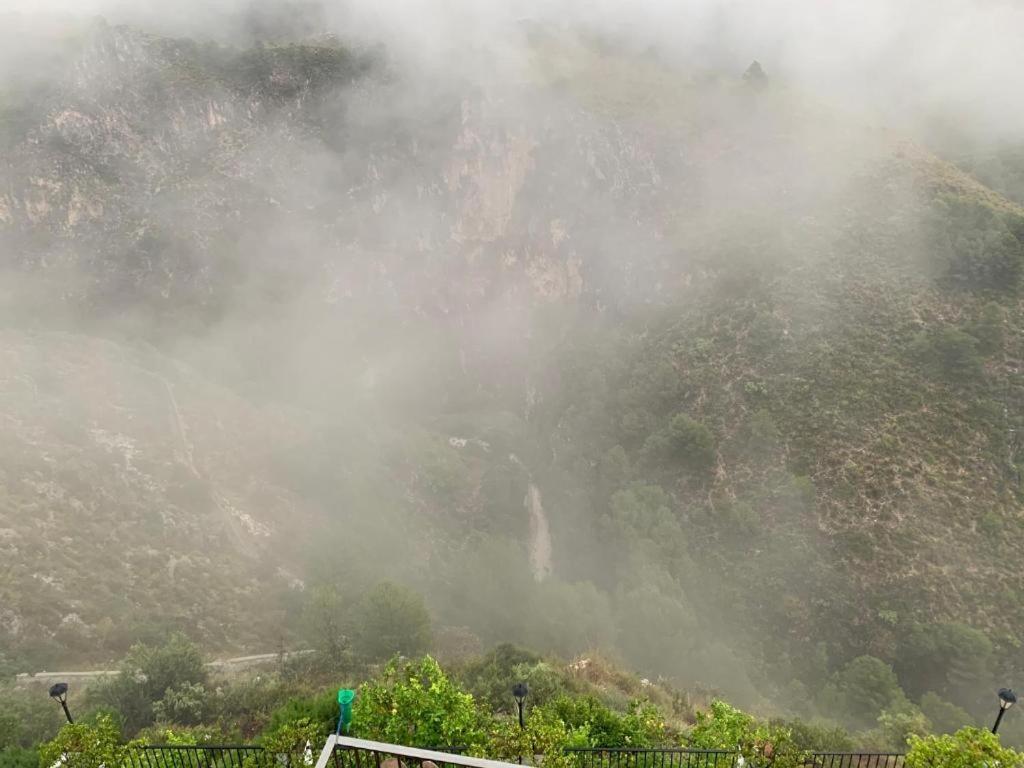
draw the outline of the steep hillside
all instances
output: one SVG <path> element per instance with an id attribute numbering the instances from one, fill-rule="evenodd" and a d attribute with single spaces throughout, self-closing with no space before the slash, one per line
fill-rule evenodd
<path id="1" fill-rule="evenodd" d="M 230 646 L 261 642 L 275 622 L 266 594 L 287 590 L 296 577 L 279 568 L 294 547 L 288 529 L 314 523 L 307 503 L 275 478 L 271 468 L 279 453 L 301 443 L 310 425 L 278 409 L 254 406 L 154 353 L 137 352 L 93 338 L 55 333 L 25 333 L 1 331 L 3 492 L 0 514 L 3 553 L 3 622 L 7 638 L 54 658 L 55 649 L 65 645 L 77 655 L 94 655 L 97 649 L 125 648 L 140 636 L 153 635 L 153 625 L 190 625 L 212 643 Z"/>
<path id="2" fill-rule="evenodd" d="M 1024 212 L 1014 203 L 908 138 L 861 122 L 774 82 L 732 73 L 676 71 L 648 57 L 533 29 L 526 64 L 511 78 L 414 76 L 391 68 L 385 55 L 354 53 L 331 38 L 241 51 L 98 24 L 48 42 L 62 53 L 38 99 L 6 96 L 0 187 L 3 464 L 4 640 L 18 657 L 105 656 L 143 630 L 130 622 L 183 625 L 210 646 L 252 647 L 297 637 L 303 579 L 353 592 L 383 577 L 409 582 L 426 594 L 439 623 L 568 655 L 594 645 L 612 648 L 643 673 L 700 682 L 796 709 L 850 659 L 868 653 L 894 664 L 914 698 L 931 689 L 966 707 L 976 701 L 934 669 L 942 652 L 908 644 L 919 628 L 958 627 L 985 647 L 976 683 L 1022 666 L 1012 632 L 1023 616 L 1021 575 L 1005 565 L 1022 542 L 1019 460 Z"/>

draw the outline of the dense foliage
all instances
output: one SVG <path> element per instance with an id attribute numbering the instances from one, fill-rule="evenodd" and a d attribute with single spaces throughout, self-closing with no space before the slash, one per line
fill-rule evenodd
<path id="1" fill-rule="evenodd" d="M 126 747 L 122 741 L 120 732 L 110 716 L 101 715 L 94 724 L 84 723 L 70 724 L 63 726 L 56 737 L 43 745 L 40 750 L 40 764 L 46 766 L 67 765 L 71 768 L 110 768 L 123 765 L 126 758 Z"/>
<path id="2" fill-rule="evenodd" d="M 436 661 L 428 656 L 417 662 L 388 662 L 381 677 L 362 686 L 353 708 L 353 729 L 355 734 L 380 741 L 423 747 L 434 747 L 448 745 L 477 747 L 483 740 L 483 724 L 472 695 L 462 691 L 444 672 Z"/>
<path id="3" fill-rule="evenodd" d="M 90 689 L 90 700 L 95 706 L 111 708 L 119 713 L 124 728 L 132 733 L 157 720 L 186 725 L 196 724 L 204 720 L 207 692 L 204 686 L 207 679 L 207 671 L 199 651 L 183 634 L 174 634 L 161 645 L 136 644 L 122 662 L 117 676 Z"/>
<path id="4" fill-rule="evenodd" d="M 908 730 L 908 723 L 923 716 L 889 702 L 876 731 L 854 737 L 832 724 L 760 719 L 717 699 L 682 719 L 670 703 L 659 686 L 646 686 L 647 696 L 616 706 L 608 669 L 580 677 L 577 666 L 553 665 L 528 652 L 505 645 L 462 666 L 458 675 L 449 674 L 429 655 L 416 660 L 395 658 L 357 686 L 352 733 L 363 738 L 430 748 L 457 746 L 473 754 L 511 761 L 540 761 L 549 768 L 573 768 L 579 764 L 571 749 L 600 746 L 634 748 L 682 746 L 741 754 L 748 765 L 788 768 L 803 766 L 811 751 L 849 751 L 867 747 L 898 749 L 907 744 L 907 768 L 976 768 L 983 763 L 1008 767 L 1024 765 L 1024 756 L 1004 746 L 990 732 L 969 726 L 941 736 Z M 127 764 L 128 752 L 138 744 L 213 744 L 246 740 L 260 707 L 224 719 L 230 708 L 222 702 L 205 711 L 221 710 L 219 719 L 197 726 L 174 721 L 140 731 L 130 742 L 118 722 L 126 722 L 119 711 L 87 710 L 78 723 L 61 727 L 56 736 L 30 748 L 0 744 L 2 768 L 35 768 L 63 762 L 74 768 L 116 768 Z M 311 754 L 333 729 L 337 712 L 334 687 L 299 696 L 294 686 L 283 691 L 272 688 L 261 694 L 266 702 L 276 698 L 280 703 L 259 722 L 256 741 L 274 754 Z M 534 669 L 548 663 L 551 690 L 537 701 L 528 693 L 525 727 L 520 728 L 507 688 L 498 712 L 486 702 L 486 692 L 498 693 L 494 685 L 508 683 L 507 673 Z M 841 682 L 848 686 L 861 676 L 868 681 L 866 695 L 891 695 L 890 671 L 868 659 L 852 664 Z M 178 664 L 167 664 L 168 657 L 188 658 L 179 639 L 170 640 L 167 648 L 134 649 L 132 659 L 146 658 L 149 670 L 174 670 Z M 244 695 L 248 684 L 235 682 L 217 697 Z M 929 693 L 922 702 L 930 712 L 941 710 L 939 697 Z M 463 680 L 485 693 L 479 700 L 461 684 Z M 895 739 L 881 746 L 870 742 L 881 734 Z M 164 678 L 165 690 L 173 690 L 175 673 Z"/>
<path id="5" fill-rule="evenodd" d="M 926 737 L 911 737 L 905 763 L 906 768 L 977 768 L 981 766 L 999 766 L 999 768 L 1020 768 L 1024 763 L 1024 755 L 1001 745 L 998 737 L 985 730 L 967 727 L 949 735 Z"/>

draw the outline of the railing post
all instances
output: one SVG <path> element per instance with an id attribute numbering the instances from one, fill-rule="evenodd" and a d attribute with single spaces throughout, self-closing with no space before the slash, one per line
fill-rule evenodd
<path id="1" fill-rule="evenodd" d="M 331 735 L 327 740 L 317 761 L 315 768 L 326 768 L 327 765 L 332 756 L 337 743 L 338 735 Z"/>

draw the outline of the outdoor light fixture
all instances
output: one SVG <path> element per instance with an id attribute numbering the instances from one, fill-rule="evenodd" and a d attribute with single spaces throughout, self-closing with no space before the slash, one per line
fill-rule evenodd
<path id="1" fill-rule="evenodd" d="M 49 690 L 49 696 L 59 702 L 63 710 L 68 722 L 73 724 L 73 720 L 67 705 L 67 701 L 68 683 L 60 682 L 51 686 Z"/>
<path id="2" fill-rule="evenodd" d="M 517 705 L 519 724 L 521 728 L 525 728 L 524 717 L 524 703 L 529 691 L 526 682 L 518 682 L 513 687 L 512 692 Z"/>
<path id="3" fill-rule="evenodd" d="M 1003 688 L 998 691 L 998 696 L 1000 705 L 1000 709 L 992 729 L 994 735 L 998 729 L 1005 712 L 1017 702 L 1017 696 L 1011 689 Z"/>

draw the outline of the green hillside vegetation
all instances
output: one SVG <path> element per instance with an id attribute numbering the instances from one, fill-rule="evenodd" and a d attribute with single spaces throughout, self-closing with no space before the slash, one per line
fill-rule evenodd
<path id="1" fill-rule="evenodd" d="M 323 731 L 331 717 L 316 670 L 285 666 L 264 682 L 217 688 L 178 629 L 208 652 L 311 646 L 324 666 L 378 685 L 363 701 L 385 702 L 407 680 L 401 663 L 377 674 L 392 655 L 437 654 L 466 691 L 445 687 L 459 721 L 434 734 L 510 758 L 533 744 L 495 720 L 512 677 L 527 679 L 536 698 L 528 739 L 715 742 L 721 721 L 753 752 L 769 738 L 805 749 L 815 741 L 899 747 L 907 736 L 988 723 L 994 690 L 1023 674 L 1024 575 L 1012 565 L 1023 542 L 1020 437 L 1024 419 L 1024 213 L 1008 179 L 991 189 L 981 168 L 961 168 L 907 138 L 859 123 L 773 81 L 755 87 L 735 73 L 678 73 L 657 60 L 551 36 L 535 38 L 527 81 L 494 99 L 458 82 L 429 99 L 405 90 L 379 61 L 329 41 L 236 49 L 100 27 L 77 68 L 88 89 L 66 80 L 35 103 L 17 88 L 0 95 L 3 190 L 0 235 L 12 288 L 0 287 L 4 373 L 0 443 L 0 671 L 121 661 L 122 676 L 90 690 L 85 707 L 112 713 L 124 738 L 179 726 L 225 737 L 271 738 L 286 722 Z M 597 649 L 652 684 L 609 668 L 599 684 L 551 662 Z M 715 695 L 772 720 L 756 722 L 725 708 L 696 718 Z M 19 723 L 4 748 L 31 749 L 45 737 Z M 541 656 L 504 650 L 469 661 L 505 641 L 539 649 Z M 543 504 L 551 541 L 538 543 L 537 504 Z M 1009 721 L 1006 740 L 1024 744 L 1024 727 Z M 362 720 L 398 737 L 403 723 Z M 135 674 L 172 660 L 173 675 Z"/>
<path id="2" fill-rule="evenodd" d="M 511 646 L 500 646 L 484 656 L 471 658 L 446 669 L 429 656 L 411 660 L 397 657 L 380 667 L 348 671 L 342 683 L 357 688 L 351 734 L 357 737 L 424 748 L 458 747 L 470 754 L 514 761 L 527 756 L 544 755 L 543 765 L 574 767 L 579 762 L 570 750 L 597 746 L 631 748 L 684 747 L 713 750 L 739 750 L 747 761 L 791 768 L 805 764 L 809 752 L 850 750 L 859 738 L 875 749 L 909 747 L 908 762 L 913 765 L 974 766 L 967 758 L 1000 758 L 1000 765 L 1018 765 L 1022 756 L 1002 746 L 992 734 L 959 723 L 944 737 L 927 736 L 930 720 L 885 717 L 855 736 L 827 723 L 759 719 L 716 699 L 697 706 L 686 696 L 661 686 L 637 681 L 597 659 L 566 665 Z M 143 744 L 216 744 L 248 740 L 278 754 L 300 754 L 311 744 L 314 750 L 334 729 L 336 692 L 323 681 L 309 685 L 315 667 L 300 670 L 287 665 L 247 682 L 218 683 L 215 690 L 196 664 L 197 651 L 178 636 L 160 647 L 137 647 L 124 662 L 123 677 L 78 696 L 79 723 L 59 727 L 42 717 L 31 731 L 7 714 L 0 732 L 0 764 L 5 768 L 45 767 L 69 752 L 78 766 L 122 765 L 130 749 Z M 896 686 L 891 670 L 867 671 L 876 661 L 864 659 L 861 671 L 850 670 L 843 693 L 853 702 L 863 702 L 868 713 L 884 702 L 871 700 Z M 513 682 L 530 681 L 524 729 L 518 726 L 510 693 Z M 23 694 L 4 697 L 5 711 L 21 716 L 32 700 Z"/>

